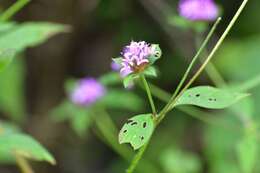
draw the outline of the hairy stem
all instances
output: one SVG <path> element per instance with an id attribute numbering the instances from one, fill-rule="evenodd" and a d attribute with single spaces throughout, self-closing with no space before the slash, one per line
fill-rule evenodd
<path id="1" fill-rule="evenodd" d="M 31 1 L 29 0 L 19 0 L 15 3 L 4 12 L 0 17 L 0 22 L 6 22 L 8 20 L 20 10 L 27 4 Z"/>
<path id="2" fill-rule="evenodd" d="M 148 97 L 151 107 L 152 111 L 154 116 L 156 117 L 157 114 L 154 102 L 152 96 L 148 83 L 144 75 L 141 75 L 141 79 L 143 83 Z"/>

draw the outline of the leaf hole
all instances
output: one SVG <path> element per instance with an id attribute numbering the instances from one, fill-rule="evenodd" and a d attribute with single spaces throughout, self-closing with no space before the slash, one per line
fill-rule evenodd
<path id="1" fill-rule="evenodd" d="M 123 133 L 126 133 L 127 131 L 128 130 L 124 130 Z"/>
<path id="2" fill-rule="evenodd" d="M 144 140 L 144 137 L 142 136 L 139 138 L 142 140 Z"/>
<path id="3" fill-rule="evenodd" d="M 197 94 L 194 96 L 199 97 L 200 97 L 200 94 Z"/>
<path id="4" fill-rule="evenodd" d="M 126 123 L 128 124 L 133 122 L 133 120 L 128 120 Z"/>
<path id="5" fill-rule="evenodd" d="M 143 124 L 143 128 L 146 128 L 147 124 L 145 121 Z"/>
<path id="6" fill-rule="evenodd" d="M 133 125 L 131 126 L 139 124 L 136 122 L 134 122 L 130 124 Z"/>

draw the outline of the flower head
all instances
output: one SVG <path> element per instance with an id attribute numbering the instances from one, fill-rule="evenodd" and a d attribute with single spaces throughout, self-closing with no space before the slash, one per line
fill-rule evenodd
<path id="1" fill-rule="evenodd" d="M 126 76 L 129 74 L 133 73 L 137 73 L 143 71 L 150 62 L 149 61 L 149 57 L 155 55 L 156 53 L 156 47 L 157 46 L 146 43 L 145 41 L 137 42 L 132 41 L 129 45 L 125 46 L 122 52 L 121 53 L 123 57 L 122 59 L 120 72 L 122 76 Z"/>
<path id="2" fill-rule="evenodd" d="M 219 12 L 218 8 L 214 1 L 215 0 L 180 0 L 179 7 L 179 12 L 181 16 L 189 20 L 196 21 L 211 21 L 216 19 Z"/>
<path id="3" fill-rule="evenodd" d="M 96 102 L 99 99 L 104 96 L 106 91 L 103 85 L 93 78 L 83 78 L 85 79 L 81 79 L 77 84 L 74 90 L 71 94 L 70 97 L 73 103 L 74 103 L 81 106 L 89 106 Z"/>

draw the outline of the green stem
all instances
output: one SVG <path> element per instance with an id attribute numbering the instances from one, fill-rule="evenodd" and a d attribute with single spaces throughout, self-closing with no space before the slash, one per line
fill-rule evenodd
<path id="1" fill-rule="evenodd" d="M 16 161 L 22 173 L 34 173 L 33 169 L 31 167 L 26 159 L 19 155 L 20 154 L 15 153 L 14 156 L 15 154 Z"/>
<path id="2" fill-rule="evenodd" d="M 198 51 L 192 59 L 192 60 L 183 76 L 174 93 L 168 103 L 159 114 L 158 116 L 160 122 L 161 117 L 163 117 L 167 112 L 170 109 L 171 105 L 171 104 L 175 99 L 185 82 L 195 63 L 198 59 L 201 54 L 206 47 L 206 46 L 213 34 L 217 26 L 221 20 L 220 16 L 216 21 L 215 23 L 211 29 L 209 33 L 204 41 Z"/>
<path id="3" fill-rule="evenodd" d="M 0 17 L 0 22 L 6 22 L 8 20 L 14 15 L 27 4 L 31 1 L 29 0 L 19 0 L 15 3 L 4 12 Z"/>
<path id="4" fill-rule="evenodd" d="M 138 164 L 142 157 L 149 143 L 149 140 L 138 152 L 135 156 L 131 163 L 129 168 L 128 168 L 126 172 L 129 173 L 133 173 Z"/>
<path id="5" fill-rule="evenodd" d="M 157 114 L 154 102 L 152 96 L 148 83 L 144 75 L 141 75 L 141 79 L 143 83 L 148 97 L 151 107 L 152 111 L 154 116 L 156 117 Z"/>

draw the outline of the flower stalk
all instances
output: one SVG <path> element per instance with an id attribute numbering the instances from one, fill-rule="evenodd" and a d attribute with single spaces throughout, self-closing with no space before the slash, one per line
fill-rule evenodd
<path id="1" fill-rule="evenodd" d="M 157 115 L 157 114 L 154 102 L 152 96 L 150 88 L 146 79 L 144 75 L 142 75 L 144 74 L 140 75 L 140 77 L 143 83 L 148 97 L 152 111 L 152 112 L 155 118 Z"/>

